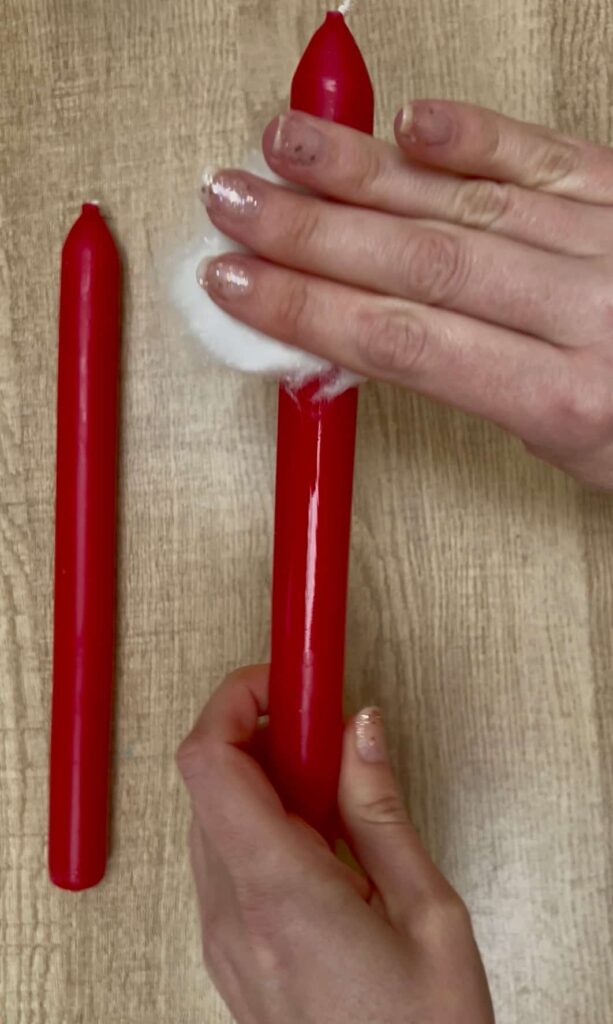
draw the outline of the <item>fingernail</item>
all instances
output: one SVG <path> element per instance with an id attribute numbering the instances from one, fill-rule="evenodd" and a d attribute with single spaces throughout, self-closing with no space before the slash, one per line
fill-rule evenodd
<path id="1" fill-rule="evenodd" d="M 402 112 L 400 123 L 400 134 L 406 137 L 410 142 L 431 145 L 442 145 L 448 143 L 452 138 L 454 127 L 453 119 L 447 111 L 433 104 L 418 102 L 406 105 Z"/>
<path id="2" fill-rule="evenodd" d="M 220 172 L 220 168 L 215 166 L 206 166 L 202 171 L 200 181 L 200 193 L 203 201 L 205 201 L 213 183 L 215 176 Z"/>
<path id="3" fill-rule="evenodd" d="M 225 259 L 206 259 L 202 261 L 197 270 L 197 281 L 212 297 L 216 296 L 223 299 L 232 299 L 242 297 L 250 292 L 253 284 L 251 276 L 245 264 L 237 261 Z"/>
<path id="4" fill-rule="evenodd" d="M 208 210 L 217 209 L 228 215 L 253 216 L 259 213 L 261 202 L 257 187 L 251 178 L 239 172 L 228 171 L 214 172 L 206 168 L 201 177 L 200 195 Z"/>
<path id="5" fill-rule="evenodd" d="M 205 290 L 207 290 L 207 275 L 209 266 L 212 260 L 208 257 L 199 262 L 196 272 L 196 276 L 199 286 Z"/>
<path id="6" fill-rule="evenodd" d="M 324 148 L 325 139 L 321 132 L 306 120 L 303 115 L 280 115 L 272 149 L 273 155 L 278 159 L 286 160 L 290 163 L 301 166 L 311 166 L 316 163 Z"/>
<path id="7" fill-rule="evenodd" d="M 356 717 L 355 723 L 357 751 L 362 760 L 372 763 L 385 763 L 388 759 L 381 712 L 376 706 L 362 710 Z"/>

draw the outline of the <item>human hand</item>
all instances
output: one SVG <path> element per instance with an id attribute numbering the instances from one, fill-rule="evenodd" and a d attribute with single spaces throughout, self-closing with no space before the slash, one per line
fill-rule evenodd
<path id="1" fill-rule="evenodd" d="M 192 733 L 180 747 L 177 760 L 192 801 L 191 854 L 201 916 L 204 957 L 214 982 L 239 1024 L 457 1024 L 493 1024 L 494 1018 L 487 984 L 465 905 L 429 859 L 406 813 L 387 760 L 380 717 L 373 709 L 356 717 L 346 729 L 338 802 L 349 842 L 366 878 L 336 858 L 319 835 L 299 819 L 287 815 L 257 759 L 264 733 L 258 729 L 258 719 L 267 712 L 268 670 L 263 666 L 239 671 L 227 679 L 206 706 Z"/>
<path id="2" fill-rule="evenodd" d="M 299 346 L 364 375 L 392 381 L 495 422 L 520 437 L 531 452 L 591 484 L 613 490 L 613 196 L 613 151 L 471 106 L 443 101 L 418 101 L 396 117 L 396 146 L 294 111 L 273 122 L 264 133 L 264 153 L 272 169 L 282 177 L 329 198 L 302 195 L 236 170 L 220 171 L 203 191 L 211 218 L 223 232 L 254 251 L 255 256 L 231 254 L 212 261 L 200 275 L 212 298 L 230 314 L 270 335 Z"/>

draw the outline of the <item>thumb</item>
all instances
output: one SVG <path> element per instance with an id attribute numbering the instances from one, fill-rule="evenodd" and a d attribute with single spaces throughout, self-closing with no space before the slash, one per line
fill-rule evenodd
<path id="1" fill-rule="evenodd" d="M 409 819 L 399 788 L 389 764 L 381 713 L 378 708 L 369 708 L 360 713 L 348 723 L 345 733 L 339 790 L 339 807 L 354 853 L 380 894 L 390 921 L 405 925 L 408 918 L 423 902 L 450 894 L 451 888 L 430 859 Z"/>

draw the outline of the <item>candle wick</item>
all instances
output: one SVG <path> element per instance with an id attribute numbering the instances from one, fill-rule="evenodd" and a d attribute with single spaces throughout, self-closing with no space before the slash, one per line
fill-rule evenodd
<path id="1" fill-rule="evenodd" d="M 338 9 L 339 13 L 340 13 L 344 16 L 348 14 L 351 8 L 353 0 L 343 0 L 343 2 L 339 5 Z"/>

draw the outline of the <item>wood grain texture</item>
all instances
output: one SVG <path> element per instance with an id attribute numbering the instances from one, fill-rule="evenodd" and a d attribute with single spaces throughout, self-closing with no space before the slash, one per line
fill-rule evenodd
<path id="1" fill-rule="evenodd" d="M 291 71 L 322 10 L 317 0 L 197 0 L 153 4 L 144 0 L 3 0 L 0 86 L 0 1021 L 7 1024 L 221 1024 L 229 1019 L 200 966 L 199 938 L 184 842 L 188 813 L 172 757 L 205 697 L 230 666 L 267 657 L 275 387 L 202 367 L 166 308 L 167 260 L 198 214 L 193 194 L 201 163 L 234 161 L 257 137 L 263 121 L 284 104 Z M 393 750 L 418 824 L 436 858 L 466 898 L 474 914 L 502 1024 L 610 1024 L 613 1001 L 612 931 L 613 760 L 612 721 L 613 505 L 533 461 L 494 428 L 384 387 L 367 386 L 361 404 L 349 625 L 348 707 L 379 700 L 391 721 Z M 127 255 L 121 478 L 120 604 L 112 862 L 100 889 L 76 896 L 51 889 L 45 871 L 46 781 L 50 679 L 57 280 L 60 243 L 83 198 L 103 199 Z M 611 141 L 613 3 L 548 0 L 357 0 L 352 21 L 377 81 L 379 133 L 387 134 L 401 99 L 422 94 L 465 98 L 603 141 Z"/>

